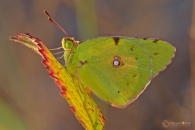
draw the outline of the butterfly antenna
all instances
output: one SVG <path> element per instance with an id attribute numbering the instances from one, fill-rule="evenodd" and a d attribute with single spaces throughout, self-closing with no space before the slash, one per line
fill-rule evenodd
<path id="1" fill-rule="evenodd" d="M 52 18 L 51 17 L 49 13 L 45 10 L 44 9 L 44 13 L 48 16 L 48 20 L 58 27 L 66 36 L 67 38 L 68 36 L 68 35 L 66 31 Z"/>

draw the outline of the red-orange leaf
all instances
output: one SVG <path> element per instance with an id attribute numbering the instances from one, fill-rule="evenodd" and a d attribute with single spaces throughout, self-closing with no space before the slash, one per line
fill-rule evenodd
<path id="1" fill-rule="evenodd" d="M 79 83 L 77 79 L 73 78 L 69 73 L 64 67 L 65 66 L 61 65 L 49 50 L 40 40 L 26 33 L 21 33 L 11 37 L 10 39 L 23 44 L 33 49 L 34 50 L 44 58 L 43 63 L 46 67 L 49 72 L 50 72 L 49 75 L 54 78 L 55 82 L 59 87 L 61 90 L 61 94 L 67 101 L 70 105 L 71 110 L 72 110 L 77 118 L 86 130 L 100 130 L 104 128 L 105 120 L 101 111 L 97 105 L 90 96 L 89 91 L 86 87 Z"/>

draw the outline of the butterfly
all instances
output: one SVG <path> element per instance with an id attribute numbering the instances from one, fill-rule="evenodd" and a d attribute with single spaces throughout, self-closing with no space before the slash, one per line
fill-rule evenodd
<path id="1" fill-rule="evenodd" d="M 59 27 L 66 35 L 62 40 L 62 47 L 64 50 L 64 57 L 66 65 L 65 64 L 66 68 L 71 75 L 79 80 L 80 83 L 86 86 L 97 96 L 101 99 L 109 103 L 113 106 L 118 107 L 125 107 L 132 102 L 136 100 L 149 84 L 153 78 L 166 68 L 171 62 L 175 55 L 176 49 L 175 47 L 165 41 L 157 39 L 147 38 L 128 37 L 120 36 L 111 36 L 99 37 L 83 41 L 76 41 L 73 37 L 69 37 L 67 33 L 61 27 L 57 22 L 53 20 L 47 12 L 44 12 L 48 15 L 48 19 Z"/>
<path id="2" fill-rule="evenodd" d="M 165 70 L 175 56 L 176 48 L 172 45 L 165 41 L 159 39 L 151 38 L 126 37 L 124 36 L 111 36 L 99 37 L 82 41 L 76 41 L 73 37 L 69 37 L 65 30 L 45 11 L 45 14 L 48 16 L 48 20 L 55 24 L 59 29 L 63 31 L 66 36 L 62 40 L 62 47 L 64 51 L 65 69 L 69 72 L 72 77 L 77 79 L 81 84 L 88 87 L 96 96 L 110 104 L 115 107 L 121 108 L 125 107 L 137 99 L 140 95 L 146 88 L 154 77 L 158 75 L 161 71 Z"/>
<path id="3" fill-rule="evenodd" d="M 67 37 L 62 40 L 63 47 L 65 51 L 64 57 L 66 62 L 66 67 L 72 76 L 76 77 L 80 82 L 86 86 L 96 95 L 101 99 L 109 103 L 113 106 L 118 107 L 124 107 L 126 106 L 138 98 L 140 94 L 144 91 L 152 79 L 162 71 L 167 68 L 167 65 L 169 65 L 175 55 L 176 48 L 168 43 L 164 41 L 156 39 L 140 38 L 131 37 L 115 36 L 107 36 L 105 37 L 100 37 L 80 42 L 74 40 L 73 38 Z"/>

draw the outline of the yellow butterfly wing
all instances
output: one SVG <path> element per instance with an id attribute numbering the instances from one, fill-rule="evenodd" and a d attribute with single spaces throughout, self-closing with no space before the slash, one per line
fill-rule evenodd
<path id="1" fill-rule="evenodd" d="M 153 77 L 157 75 L 160 71 L 164 70 L 171 61 L 175 54 L 175 47 L 168 43 L 164 41 L 155 39 L 137 38 L 133 38 L 113 36 L 114 37 L 101 37 L 85 41 L 79 44 L 73 51 L 69 62 L 67 68 L 69 72 L 77 77 L 81 83 L 85 85 L 91 90 L 100 98 L 116 107 L 125 107 L 136 99 L 145 89 L 150 82 Z"/>

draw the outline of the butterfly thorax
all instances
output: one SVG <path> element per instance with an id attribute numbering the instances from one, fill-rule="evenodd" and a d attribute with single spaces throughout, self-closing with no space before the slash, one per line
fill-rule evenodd
<path id="1" fill-rule="evenodd" d="M 77 41 L 75 41 L 73 37 L 64 37 L 62 40 L 62 46 L 65 52 L 64 51 L 64 56 L 65 64 L 67 65 L 69 62 L 69 60 L 71 57 L 72 50 L 80 43 Z"/>

